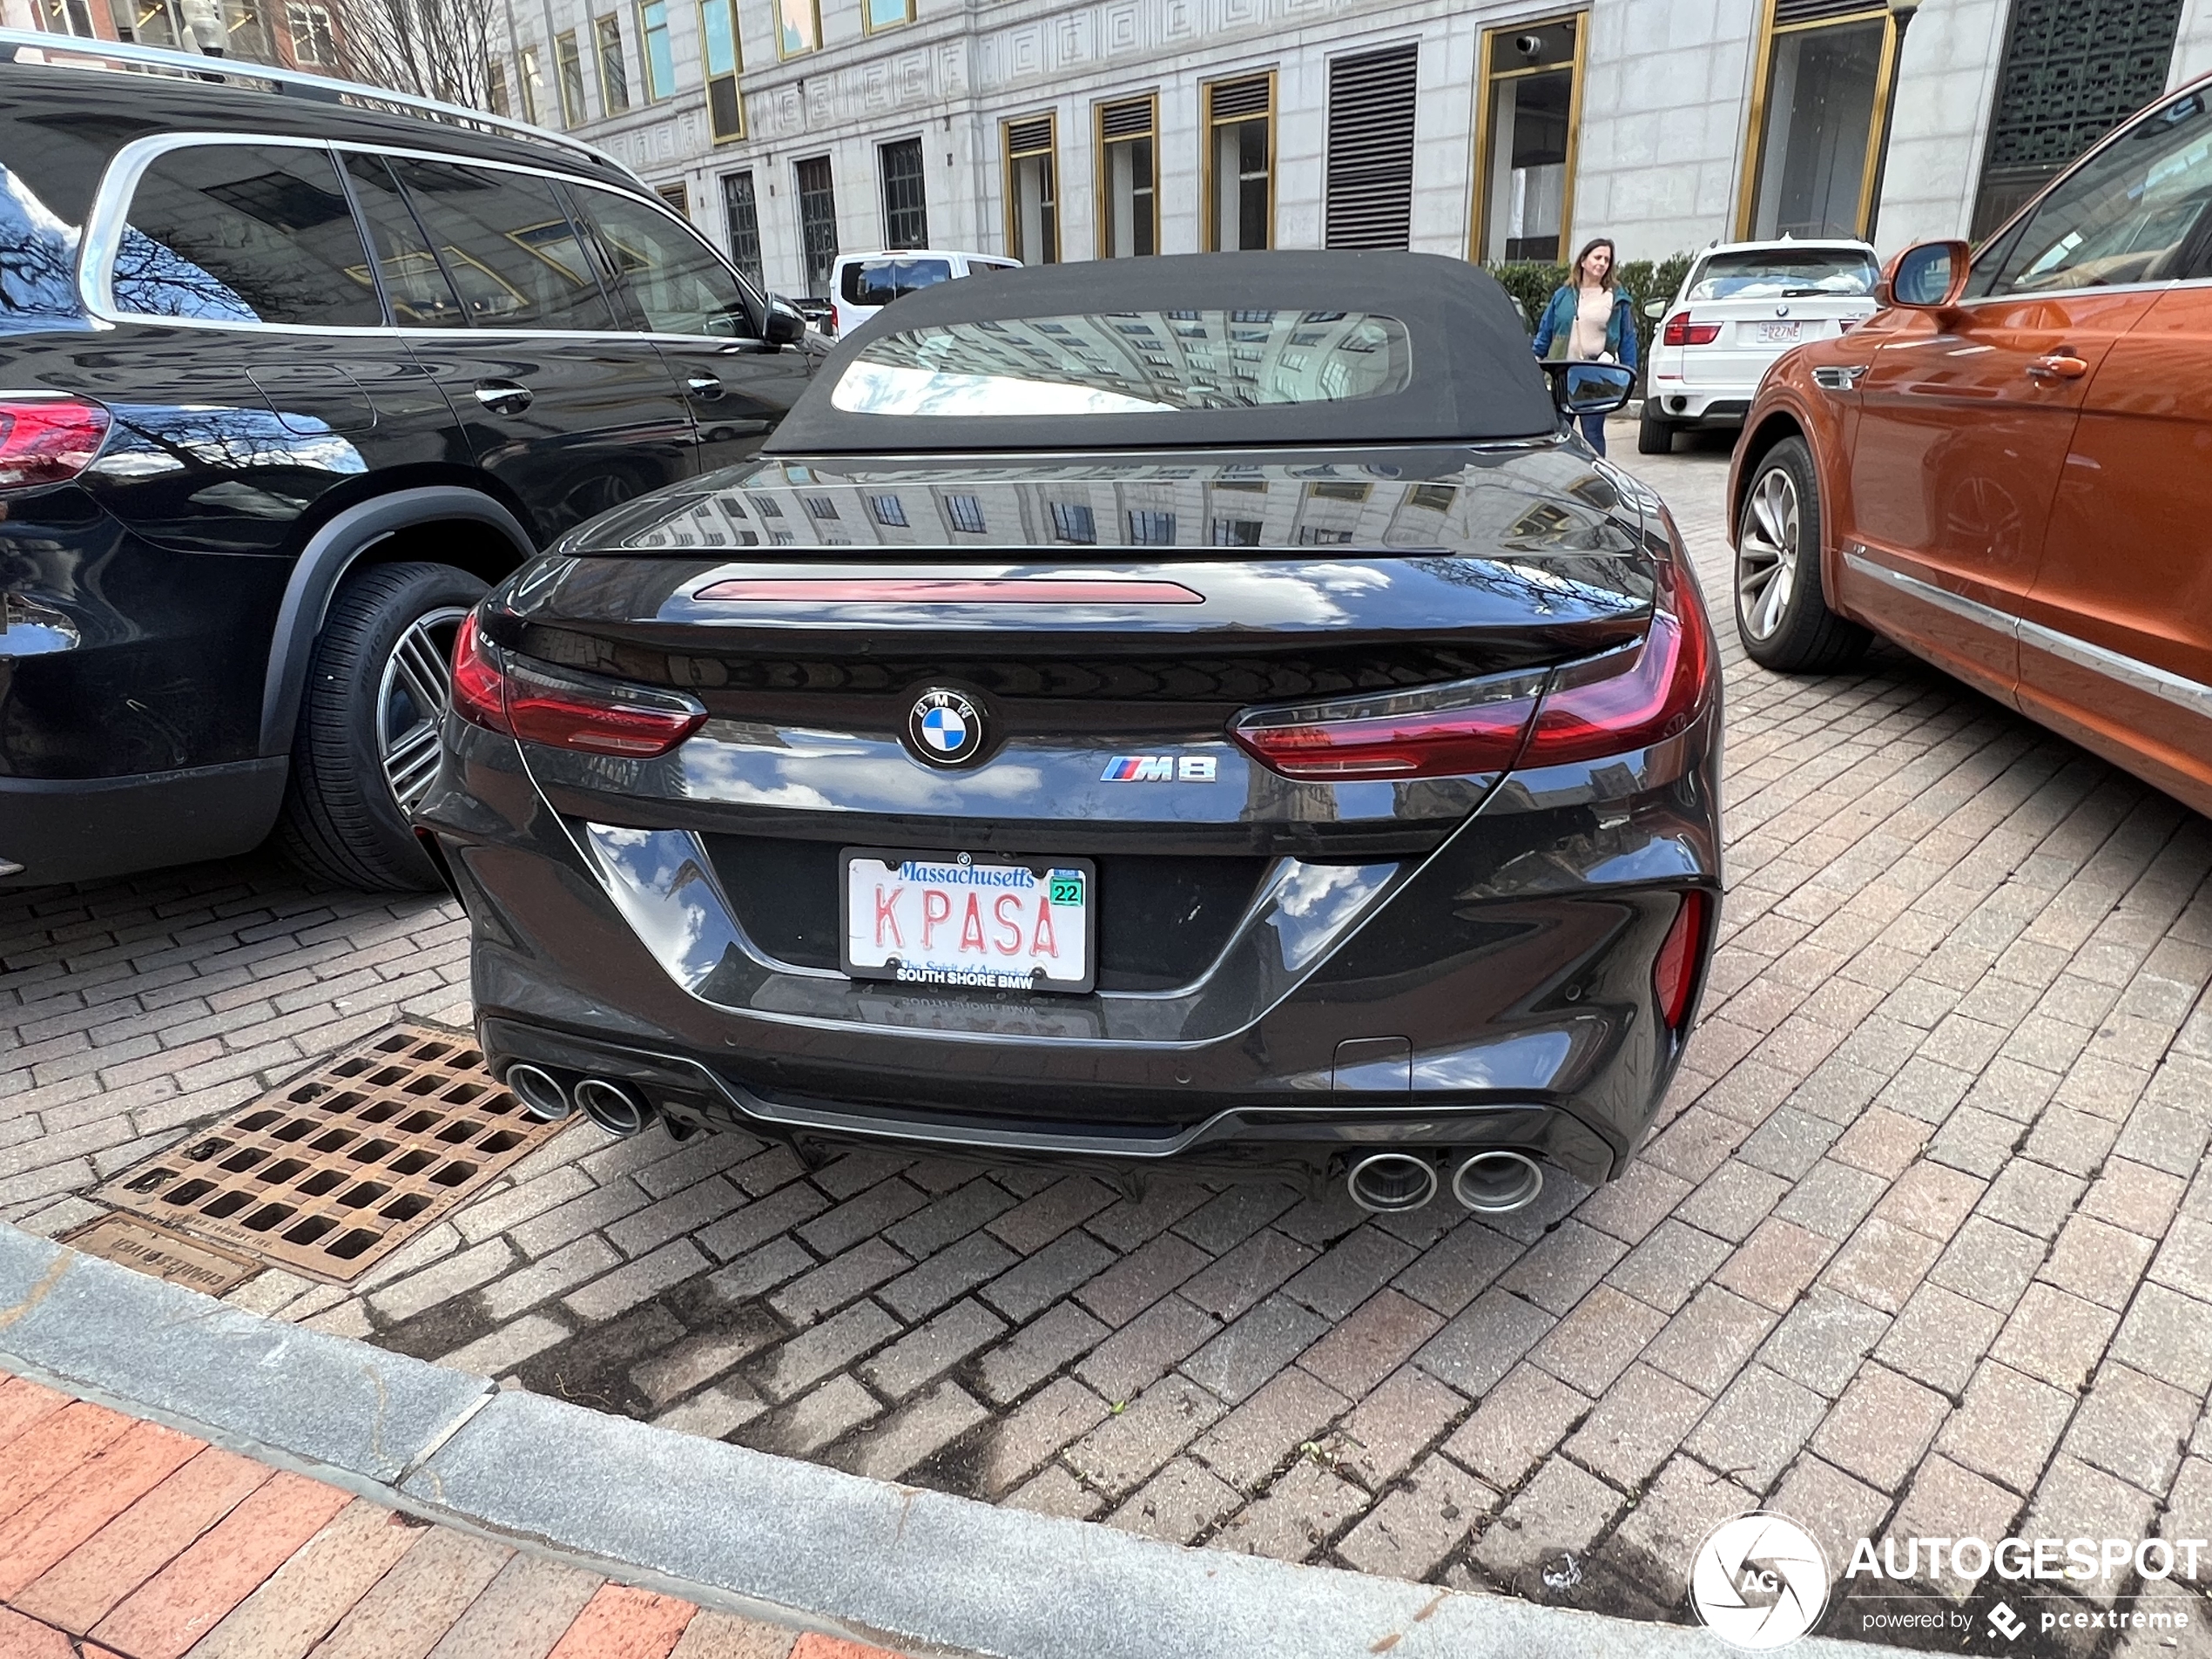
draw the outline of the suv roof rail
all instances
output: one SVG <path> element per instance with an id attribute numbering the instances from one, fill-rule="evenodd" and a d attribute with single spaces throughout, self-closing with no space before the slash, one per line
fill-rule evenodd
<path id="1" fill-rule="evenodd" d="M 644 181 L 624 163 L 596 146 L 573 137 L 486 111 L 386 88 L 251 61 L 49 32 L 0 28 L 0 62 L 15 62 L 24 50 L 36 51 L 45 62 L 68 67 L 95 67 L 104 64 L 160 71 L 228 84 L 264 82 L 275 91 L 333 101 L 350 101 L 556 146 L 610 165 L 642 185 Z"/>

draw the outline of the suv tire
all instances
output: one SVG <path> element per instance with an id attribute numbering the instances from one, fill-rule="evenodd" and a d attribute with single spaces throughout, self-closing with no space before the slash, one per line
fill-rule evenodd
<path id="1" fill-rule="evenodd" d="M 449 687 L 451 637 L 461 618 L 488 590 L 482 580 L 453 567 L 427 562 L 374 566 L 350 576 L 334 594 L 314 649 L 296 726 L 286 801 L 278 827 L 279 844 L 290 860 L 312 876 L 347 887 L 390 891 L 438 891 L 443 883 L 415 838 L 405 809 L 426 792 L 438 764 L 438 729 Z"/>
<path id="2" fill-rule="evenodd" d="M 1651 412 L 1651 402 L 1647 401 L 1641 414 L 1638 428 L 1637 447 L 1639 453 L 1644 455 L 1663 455 L 1671 453 L 1676 428 L 1673 423 L 1655 416 Z"/>
<path id="3" fill-rule="evenodd" d="M 1748 656 L 1764 667 L 1788 671 L 1825 672 L 1848 666 L 1865 651 L 1871 637 L 1868 630 L 1832 612 L 1825 600 L 1821 571 L 1822 505 L 1817 478 L 1808 448 L 1801 438 L 1792 437 L 1776 444 L 1757 462 L 1738 523 L 1733 586 L 1737 632 Z"/>

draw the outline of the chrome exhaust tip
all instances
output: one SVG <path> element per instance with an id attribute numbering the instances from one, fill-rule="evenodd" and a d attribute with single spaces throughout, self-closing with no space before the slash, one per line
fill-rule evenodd
<path id="1" fill-rule="evenodd" d="M 650 1108 L 631 1086 L 595 1077 L 581 1080 L 575 1089 L 575 1106 L 594 1123 L 610 1133 L 620 1136 L 632 1136 L 644 1129 L 652 1115 Z"/>
<path id="2" fill-rule="evenodd" d="M 1544 1182 L 1541 1166 L 1523 1153 L 1501 1149 L 1478 1152 L 1463 1160 L 1453 1178 L 1453 1195 L 1467 1210 L 1483 1214 L 1505 1214 L 1524 1208 L 1538 1196 Z"/>
<path id="3" fill-rule="evenodd" d="M 1427 1159 L 1406 1152 L 1386 1151 L 1369 1155 L 1352 1165 L 1346 1177 L 1347 1191 L 1353 1203 L 1364 1210 L 1379 1214 L 1420 1209 L 1433 1197 L 1440 1184 L 1436 1169 Z"/>
<path id="4" fill-rule="evenodd" d="M 542 1122 L 556 1122 L 567 1118 L 575 1108 L 557 1079 L 543 1069 L 526 1063 L 510 1064 L 504 1075 L 505 1086 L 516 1096 L 531 1116 Z"/>

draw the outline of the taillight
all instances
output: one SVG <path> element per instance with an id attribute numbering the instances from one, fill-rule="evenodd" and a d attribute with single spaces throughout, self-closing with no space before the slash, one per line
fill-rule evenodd
<path id="1" fill-rule="evenodd" d="M 98 404 L 64 397 L 0 394 L 0 489 L 64 482 L 78 475 L 97 456 L 111 425 L 107 411 Z"/>
<path id="2" fill-rule="evenodd" d="M 1231 724 L 1231 735 L 1244 749 L 1277 772 L 1300 780 L 1341 781 L 1458 776 L 1601 759 L 1649 746 L 1686 731 L 1708 705 L 1715 659 L 1709 623 L 1680 566 L 1668 560 L 1655 566 L 1656 589 L 1650 625 L 1642 641 L 1554 670 L 1524 671 L 1406 691 L 1248 711 Z"/>
<path id="3" fill-rule="evenodd" d="M 473 723 L 521 740 L 595 753 L 644 759 L 665 753 L 690 737 L 706 718 L 705 710 L 694 700 L 679 693 L 553 674 L 502 659 L 496 647 L 482 634 L 472 611 L 456 631 L 451 702 L 455 711 Z"/>
<path id="4" fill-rule="evenodd" d="M 1399 779 L 1480 773 L 1508 768 L 1514 761 L 1548 673 L 1539 670 L 1454 683 L 1416 691 L 1249 711 L 1230 729 L 1235 740 L 1264 764 L 1285 776 L 1304 780 Z"/>
<path id="5" fill-rule="evenodd" d="M 1642 643 L 1558 670 L 1545 697 L 1519 764 L 1522 769 L 1599 759 L 1650 745 L 1678 734 L 1692 723 L 1707 702 L 1713 661 L 1710 625 L 1694 593 L 1685 592 L 1681 568 L 1670 561 L 1656 565 L 1656 588 L 1652 620 Z"/>
<path id="6" fill-rule="evenodd" d="M 1723 326 L 1718 323 L 1691 323 L 1688 312 L 1679 312 L 1669 318 L 1663 327 L 1662 343 L 1669 347 L 1710 344 L 1718 339 Z"/>
<path id="7" fill-rule="evenodd" d="M 1679 908 L 1661 945 L 1652 969 L 1655 1002 L 1663 1023 L 1671 1031 L 1679 1031 L 1686 1019 L 1696 981 L 1698 954 L 1703 938 L 1707 894 L 1699 889 L 1683 893 Z"/>

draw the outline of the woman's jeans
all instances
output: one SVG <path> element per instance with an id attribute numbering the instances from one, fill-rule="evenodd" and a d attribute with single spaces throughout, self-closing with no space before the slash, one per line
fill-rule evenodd
<path id="1" fill-rule="evenodd" d="M 1607 417 L 1602 413 L 1581 415 L 1579 421 L 1582 435 L 1592 448 L 1601 456 L 1606 455 L 1605 424 Z"/>

